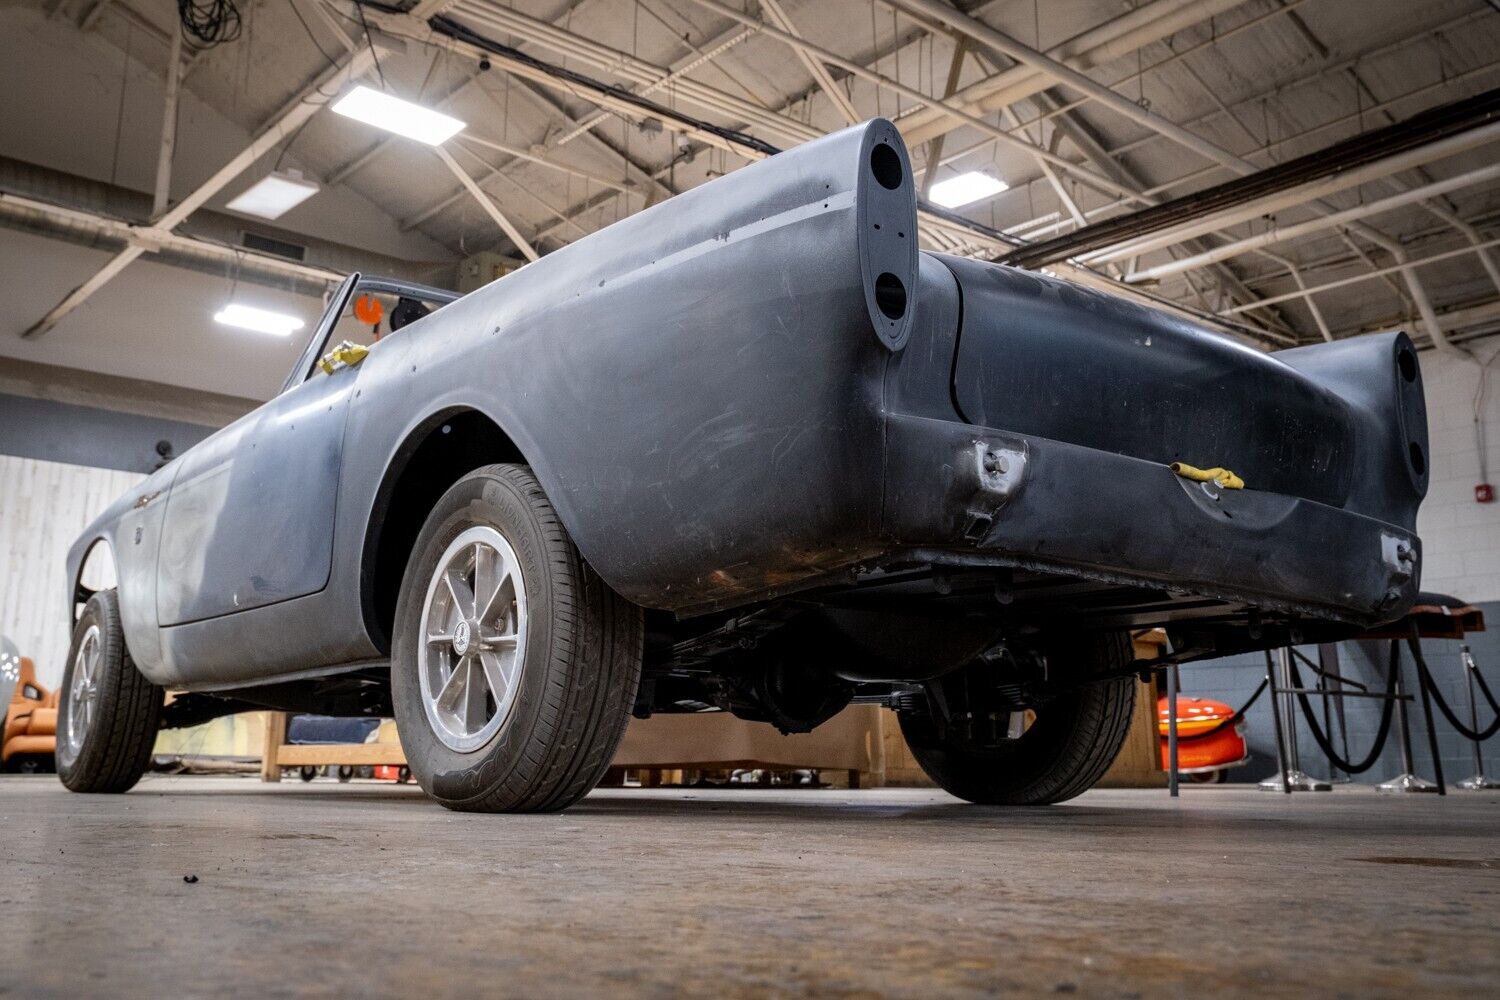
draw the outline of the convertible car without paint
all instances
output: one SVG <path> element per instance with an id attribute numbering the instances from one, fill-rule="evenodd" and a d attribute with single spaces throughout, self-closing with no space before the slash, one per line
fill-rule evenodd
<path id="1" fill-rule="evenodd" d="M 62 781 L 77 791 L 124 791 L 141 776 L 157 731 L 252 708 L 395 717 L 412 773 L 433 799 L 458 810 L 549 810 L 575 803 L 601 778 L 631 715 L 722 710 L 790 732 L 811 730 L 856 700 L 892 705 L 918 761 L 947 790 L 978 803 L 1058 802 L 1091 787 L 1120 748 L 1136 692 L 1130 630 L 1165 626 L 1176 661 L 1336 637 L 1403 613 L 1418 588 L 1420 549 L 1413 522 L 1427 483 L 1425 411 L 1415 349 L 1404 334 L 1374 335 L 1266 355 L 1154 310 L 1016 268 L 918 251 L 912 169 L 895 127 L 878 119 L 770 158 L 633 216 L 464 297 L 355 275 L 342 285 L 279 396 L 173 460 L 107 509 L 69 552 L 74 645 L 64 677 L 57 757 Z M 370 346 L 334 346 L 346 310 L 361 296 L 396 298 L 404 326 Z M 118 588 L 94 593 L 79 585 L 82 564 L 95 551 L 114 559 Z"/>

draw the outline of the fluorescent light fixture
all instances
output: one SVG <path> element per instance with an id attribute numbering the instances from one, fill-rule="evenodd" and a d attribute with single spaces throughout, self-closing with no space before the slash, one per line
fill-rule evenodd
<path id="1" fill-rule="evenodd" d="M 1008 189 L 1008 184 L 1002 180 L 984 172 L 970 171 L 934 184 L 929 192 L 931 200 L 942 207 L 957 208 L 994 195 Z"/>
<path id="2" fill-rule="evenodd" d="M 457 119 L 362 85 L 357 87 L 331 107 L 334 112 L 430 145 L 439 145 L 465 128 L 465 123 Z"/>
<path id="3" fill-rule="evenodd" d="M 257 332 L 287 337 L 305 325 L 303 321 L 297 317 L 231 302 L 214 315 L 215 321 L 226 325 Z"/>
<path id="4" fill-rule="evenodd" d="M 319 188 L 317 184 L 307 180 L 295 171 L 271 173 L 226 204 L 229 210 L 257 216 L 268 219 L 276 219 L 317 192 Z"/>

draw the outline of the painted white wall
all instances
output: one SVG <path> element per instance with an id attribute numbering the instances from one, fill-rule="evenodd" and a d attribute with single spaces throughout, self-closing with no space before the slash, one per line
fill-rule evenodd
<path id="1" fill-rule="evenodd" d="M 140 474 L 90 468 L 0 455 L 0 633 L 15 643 L 21 655 L 30 657 L 36 664 L 38 681 L 52 689 L 61 677 L 71 639 L 64 560 L 69 547 L 87 525 L 113 501 L 141 479 Z M 85 582 L 94 588 L 114 585 L 111 572 L 86 578 Z"/>
<path id="2" fill-rule="evenodd" d="M 1474 487 L 1481 481 L 1474 423 L 1474 402 L 1480 376 L 1479 366 L 1460 358 L 1436 351 L 1425 351 L 1420 358 L 1428 411 L 1431 460 L 1431 486 L 1418 517 L 1418 530 L 1423 542 L 1425 563 L 1422 584 L 1425 590 L 1448 593 L 1471 602 L 1500 600 L 1500 502 L 1481 504 L 1474 499 Z M 1488 431 L 1489 480 L 1500 487 L 1500 358 L 1488 366 L 1489 380 L 1482 416 Z M 1500 337 L 1488 337 L 1471 345 L 1481 360 L 1493 358 L 1500 349 Z"/>

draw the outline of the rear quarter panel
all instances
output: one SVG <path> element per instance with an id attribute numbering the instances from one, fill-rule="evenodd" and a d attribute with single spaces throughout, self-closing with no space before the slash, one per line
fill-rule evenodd
<path id="1" fill-rule="evenodd" d="M 872 257 L 883 267 L 905 268 L 907 287 L 915 291 L 915 216 L 909 192 L 884 215 L 867 169 L 869 146 L 883 139 L 900 148 L 893 126 L 877 121 L 785 153 L 671 200 L 542 259 L 442 310 L 380 346 L 367 358 L 350 415 L 344 508 L 369 511 L 384 469 L 410 428 L 442 408 L 471 407 L 489 415 L 518 443 L 585 557 L 613 588 L 642 605 L 681 609 L 799 579 L 860 559 L 879 527 L 881 379 L 889 353 L 873 328 L 866 276 Z M 861 252 L 862 228 L 890 236 L 881 253 Z"/>

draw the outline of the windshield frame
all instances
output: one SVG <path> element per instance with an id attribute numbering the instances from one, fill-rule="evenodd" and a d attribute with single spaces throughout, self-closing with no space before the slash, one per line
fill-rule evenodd
<path id="1" fill-rule="evenodd" d="M 357 291 L 368 291 L 412 298 L 436 304 L 439 309 L 462 297 L 459 293 L 417 283 L 395 279 L 376 277 L 365 277 L 359 272 L 353 272 L 339 284 L 330 298 L 324 312 L 280 390 L 281 394 L 303 383 L 317 372 L 317 364 L 326 349 L 327 342 L 344 310 Z"/>

